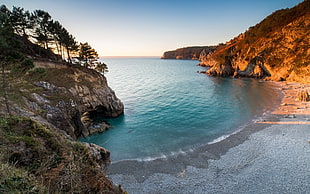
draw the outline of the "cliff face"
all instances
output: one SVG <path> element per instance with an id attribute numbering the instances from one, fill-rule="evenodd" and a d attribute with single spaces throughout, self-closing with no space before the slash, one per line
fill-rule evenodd
<path id="1" fill-rule="evenodd" d="M 165 52 L 161 58 L 164 59 L 185 59 L 198 60 L 200 56 L 201 53 L 204 52 L 206 54 L 212 51 L 217 47 L 213 46 L 204 46 L 202 47 L 190 47 L 180 48 L 176 50 L 170 51 Z"/>
<path id="2" fill-rule="evenodd" d="M 114 92 L 107 84 L 106 78 L 98 72 L 82 67 L 71 67 L 61 64 L 50 62 L 35 61 L 37 67 L 44 67 L 46 70 L 46 75 L 42 78 L 38 80 L 32 80 L 33 88 L 29 89 L 22 89 L 19 91 L 24 103 L 24 112 L 30 114 L 39 116 L 48 123 L 65 132 L 74 139 L 92 134 L 98 132 L 104 131 L 109 125 L 102 123 L 95 128 L 92 125 L 93 121 L 96 117 L 107 118 L 116 117 L 123 113 L 124 107 L 121 101 L 116 96 Z"/>
<path id="3" fill-rule="evenodd" d="M 113 90 L 108 87 L 106 79 L 103 75 L 93 70 L 84 67 L 72 66 L 50 61 L 35 61 L 35 68 L 26 72 L 20 72 L 18 68 L 19 64 L 12 64 L 11 71 L 5 71 L 9 88 L 8 94 L 11 113 L 19 116 L 11 116 L 4 114 L 6 111 L 3 103 L 0 104 L 0 148 L 0 165 L 6 167 L 0 169 L 0 186 L 0 190 L 6 193 L 47 193 L 51 192 L 60 193 L 123 193 L 122 189 L 114 185 L 105 175 L 105 170 L 110 161 L 110 151 L 93 144 L 81 143 L 71 140 L 106 130 L 108 126 L 106 123 L 96 123 L 92 122 L 98 117 L 103 118 L 116 117 L 123 113 L 124 107 L 122 103 L 116 96 Z"/>
<path id="4" fill-rule="evenodd" d="M 217 76 L 229 76 L 244 77 L 265 78 L 278 81 L 283 80 L 302 82 L 310 83 L 310 1 L 306 0 L 293 8 L 276 11 L 254 27 L 249 28 L 249 30 L 223 45 L 217 48 L 215 51 L 200 57 L 201 64 L 211 67 L 206 74 Z"/>

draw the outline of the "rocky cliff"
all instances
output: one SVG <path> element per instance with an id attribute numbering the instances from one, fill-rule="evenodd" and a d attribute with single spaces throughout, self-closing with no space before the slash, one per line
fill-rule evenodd
<path id="1" fill-rule="evenodd" d="M 198 60 L 200 56 L 200 55 L 203 51 L 206 55 L 207 54 L 212 51 L 217 47 L 213 46 L 203 46 L 201 47 L 190 47 L 180 48 L 176 50 L 170 51 L 165 52 L 161 58 L 164 59 L 187 59 Z"/>
<path id="2" fill-rule="evenodd" d="M 98 118 L 104 118 L 117 117 L 123 113 L 124 107 L 122 103 L 116 96 L 114 92 L 108 85 L 105 77 L 94 70 L 78 66 L 46 60 L 34 60 L 35 67 L 27 71 L 21 70 L 19 63 L 13 63 L 5 73 L 9 88 L 8 95 L 10 111 L 12 116 L 6 114 L 6 108 L 2 102 L 0 106 L 0 164 L 6 168 L 0 168 L 0 186 L 0 192 L 11 193 L 123 193 L 122 189 L 114 185 L 104 174 L 105 169 L 110 162 L 110 151 L 93 144 L 80 143 L 73 140 L 106 130 L 108 126 L 105 122 L 93 123 Z M 5 101 L 1 96 L 0 100 Z"/>
<path id="3" fill-rule="evenodd" d="M 206 73 L 214 76 L 227 76 L 244 77 L 265 78 L 273 80 L 284 80 L 310 83 L 310 0 L 305 0 L 304 2 L 290 9 L 284 9 L 275 12 L 253 27 L 250 27 L 245 33 L 241 34 L 224 45 L 220 46 L 214 51 L 200 57 L 201 63 L 203 65 L 211 67 Z"/>
<path id="4" fill-rule="evenodd" d="M 105 170 L 110 161 L 110 151 L 93 144 L 83 143 L 75 141 L 80 137 L 103 131 L 109 126 L 106 122 L 94 122 L 100 119 L 115 117 L 123 113 L 123 104 L 116 96 L 112 89 L 108 87 L 107 82 L 104 76 L 91 68 L 103 72 L 106 65 L 96 60 L 97 56 L 96 51 L 89 46 L 85 49 L 86 42 L 80 49 L 88 53 L 86 59 L 84 55 L 73 63 L 70 59 L 73 47 L 76 55 L 77 43 L 72 35 L 58 23 L 51 19 L 48 13 L 41 10 L 38 18 L 29 17 L 30 13 L 22 8 L 14 7 L 14 13 L 7 9 L 5 5 L 1 5 L 0 16 L 0 75 L 1 79 L 0 92 L 0 193 L 125 193 L 119 186 L 115 186 L 105 175 Z M 41 31 L 43 24 L 45 32 L 50 36 L 44 39 L 39 35 L 39 41 L 35 41 L 37 34 L 33 32 Z M 64 54 L 65 50 L 68 57 L 68 63 L 64 61 Z M 92 62 L 86 63 L 82 62 L 92 57 Z M 44 43 L 44 48 L 40 46 L 37 42 Z M 16 18 L 22 18 L 23 22 L 17 21 Z M 23 33 L 18 30 L 24 28 Z M 57 50 L 58 55 L 52 51 Z M 34 26 L 41 26 L 40 29 Z M 54 24 L 58 24 L 56 29 Z"/>
<path id="5" fill-rule="evenodd" d="M 121 101 L 116 96 L 114 92 L 107 84 L 106 78 L 101 74 L 93 70 L 83 67 L 71 67 L 61 63 L 42 61 L 34 61 L 37 68 L 44 68 L 46 72 L 41 78 L 37 79 L 32 76 L 27 78 L 29 85 L 24 88 L 20 87 L 18 92 L 23 106 L 19 111 L 32 115 L 36 115 L 36 117 L 40 117 L 40 120 L 44 120 L 58 129 L 64 131 L 75 140 L 81 137 L 85 137 L 91 134 L 104 131 L 109 126 L 104 123 L 94 125 L 93 121 L 98 117 L 103 118 L 107 118 L 116 117 L 123 113 L 124 107 Z"/>

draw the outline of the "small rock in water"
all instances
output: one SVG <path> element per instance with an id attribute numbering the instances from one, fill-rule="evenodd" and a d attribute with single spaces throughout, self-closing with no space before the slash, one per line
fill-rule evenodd
<path id="1" fill-rule="evenodd" d="M 283 118 L 296 118 L 296 115 L 292 114 L 294 115 L 287 115 Z"/>

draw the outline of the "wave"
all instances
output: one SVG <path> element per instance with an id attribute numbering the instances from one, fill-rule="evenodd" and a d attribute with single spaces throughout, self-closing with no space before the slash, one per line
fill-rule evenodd
<path id="1" fill-rule="evenodd" d="M 149 162 L 157 160 L 168 160 L 170 158 L 175 157 L 181 155 L 187 155 L 187 154 L 195 151 L 195 150 L 191 148 L 186 151 L 182 150 L 180 150 L 176 152 L 172 152 L 168 154 L 161 154 L 160 156 L 150 157 L 141 158 L 127 159 L 117 161 L 113 162 L 112 163 L 112 164 L 126 161 L 130 161 L 145 162 Z"/>
<path id="2" fill-rule="evenodd" d="M 115 163 L 127 161 L 147 162 L 151 162 L 157 160 L 168 160 L 168 159 L 182 155 L 184 156 L 194 152 L 198 151 L 200 147 L 202 147 L 214 144 L 219 143 L 225 140 L 233 135 L 235 135 L 239 133 L 245 129 L 248 125 L 252 123 L 256 123 L 257 121 L 261 121 L 265 119 L 271 115 L 271 111 L 265 111 L 261 116 L 254 118 L 250 121 L 249 122 L 238 127 L 237 130 L 235 130 L 231 133 L 223 135 L 205 144 L 200 145 L 193 148 L 191 148 L 185 151 L 184 150 L 180 150 L 175 152 L 172 152 L 168 154 L 162 154 L 158 156 L 150 157 L 146 157 L 130 159 L 125 159 L 113 162 L 112 163 L 112 164 Z"/>

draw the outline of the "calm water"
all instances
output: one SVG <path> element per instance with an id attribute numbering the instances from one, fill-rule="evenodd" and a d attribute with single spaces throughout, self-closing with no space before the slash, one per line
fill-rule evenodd
<path id="1" fill-rule="evenodd" d="M 198 61 L 186 60 L 163 60 L 156 58 L 106 58 L 102 59 L 108 64 L 109 71 L 106 75 L 109 85 L 125 105 L 125 114 L 119 118 L 107 120 L 113 127 L 105 133 L 94 135 L 82 140 L 100 145 L 111 151 L 111 158 L 113 162 L 126 159 L 150 159 L 188 151 L 200 145 L 209 143 L 218 138 L 236 131 L 243 125 L 261 115 L 273 106 L 279 100 L 272 83 L 266 83 L 255 80 L 246 79 L 216 78 L 197 73 L 205 68 L 197 66 Z"/>

